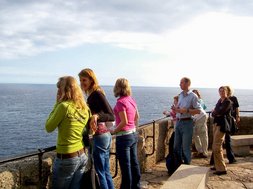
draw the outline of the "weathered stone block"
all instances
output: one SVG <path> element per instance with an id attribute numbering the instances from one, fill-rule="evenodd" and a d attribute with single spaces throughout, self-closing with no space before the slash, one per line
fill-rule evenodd
<path id="1" fill-rule="evenodd" d="M 205 167 L 204 167 L 189 165 L 182 164 L 172 175 L 168 180 L 161 188 L 162 189 L 176 189 L 174 188 L 183 189 L 205 189 L 206 184 L 208 179 L 208 172 L 209 168 Z"/>
<path id="2" fill-rule="evenodd" d="M 233 135 L 235 136 L 231 136 L 231 145 L 233 150 L 235 154 L 235 155 L 240 156 L 245 156 L 250 154 L 250 145 L 253 145 L 253 135 Z"/>

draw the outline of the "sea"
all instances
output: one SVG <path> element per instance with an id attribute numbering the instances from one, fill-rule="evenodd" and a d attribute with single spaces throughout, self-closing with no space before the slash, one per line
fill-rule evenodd
<path id="1" fill-rule="evenodd" d="M 45 122 L 53 107 L 56 100 L 56 94 L 57 90 L 56 85 L 50 84 L 0 84 L 0 159 L 3 159 L 35 151 L 39 149 L 50 147 L 56 145 L 57 130 L 52 133 L 47 133 L 45 130 Z M 133 85 L 132 90 L 133 96 L 137 103 L 140 115 L 140 124 L 145 124 L 164 117 L 162 112 L 165 110 L 169 110 L 173 102 L 173 97 L 181 92 L 180 87 L 134 87 Z M 253 90 L 241 89 L 235 89 L 234 95 L 237 97 L 240 105 L 240 110 L 245 111 L 253 111 Z M 202 97 L 207 107 L 207 111 L 211 111 L 213 109 L 219 98 L 218 89 L 214 88 L 197 88 L 200 92 Z M 102 86 L 105 91 L 108 101 L 113 108 L 117 100 L 116 99 L 113 94 L 113 86 Z M 245 113 L 246 117 L 250 113 Z"/>

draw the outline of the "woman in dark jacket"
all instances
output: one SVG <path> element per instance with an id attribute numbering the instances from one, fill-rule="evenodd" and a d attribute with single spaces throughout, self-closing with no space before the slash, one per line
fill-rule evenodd
<path id="1" fill-rule="evenodd" d="M 110 173 L 110 165 L 109 161 L 110 149 L 112 137 L 110 132 L 106 125 L 106 122 L 111 122 L 115 120 L 113 111 L 109 103 L 106 98 L 103 90 L 98 84 L 98 82 L 94 72 L 90 68 L 85 68 L 79 73 L 79 77 L 81 85 L 82 90 L 84 91 L 87 96 L 87 102 L 92 114 L 93 119 L 91 121 L 90 125 L 93 125 L 93 127 L 97 128 L 93 135 L 93 151 L 94 165 L 99 178 L 100 188 L 103 189 L 113 189 L 114 187 L 112 177 Z"/>
<path id="2" fill-rule="evenodd" d="M 230 114 L 232 103 L 227 96 L 228 90 L 226 87 L 222 86 L 219 88 L 219 92 L 220 98 L 217 103 L 214 110 L 212 112 L 212 116 L 214 117 L 213 132 L 213 143 L 212 147 L 214 159 L 214 167 L 210 169 L 216 170 L 217 171 L 213 174 L 222 175 L 227 173 L 226 168 L 226 166 L 223 155 L 223 150 L 222 145 L 224 141 L 226 129 L 225 126 L 226 116 Z"/>

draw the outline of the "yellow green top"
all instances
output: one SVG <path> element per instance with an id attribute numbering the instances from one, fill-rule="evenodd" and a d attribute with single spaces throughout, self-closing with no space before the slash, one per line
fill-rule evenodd
<path id="1" fill-rule="evenodd" d="M 57 127 L 58 129 L 58 135 L 56 149 L 57 153 L 65 154 L 67 153 L 71 153 L 79 150 L 84 147 L 82 140 L 82 134 L 87 123 L 90 117 L 90 111 L 88 108 L 84 110 L 78 109 L 76 108 L 75 104 L 71 101 L 64 101 L 66 102 L 57 103 L 55 104 L 53 109 L 48 118 L 45 125 L 45 128 L 47 132 L 53 132 Z"/>

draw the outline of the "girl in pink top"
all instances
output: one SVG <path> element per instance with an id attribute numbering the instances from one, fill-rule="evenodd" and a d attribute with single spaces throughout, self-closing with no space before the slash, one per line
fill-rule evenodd
<path id="1" fill-rule="evenodd" d="M 114 108 L 114 112 L 116 119 L 116 126 L 115 130 L 111 131 L 112 134 L 116 134 L 116 151 L 117 157 L 119 161 L 122 177 L 121 178 L 121 184 L 120 189 L 130 189 L 134 188 L 136 189 L 140 189 L 140 179 L 141 177 L 139 163 L 137 153 L 138 135 L 135 131 L 138 124 L 139 115 L 138 113 L 137 106 L 134 100 L 131 96 L 131 88 L 129 84 L 127 79 L 121 78 L 116 81 L 114 88 L 114 93 L 115 97 L 119 97 L 116 104 Z"/>
<path id="2" fill-rule="evenodd" d="M 135 130 L 136 123 L 135 125 L 136 117 L 134 116 L 138 116 L 137 111 L 137 106 L 135 100 L 130 96 L 121 96 L 123 97 L 119 97 L 116 104 L 114 108 L 114 112 L 116 116 L 116 125 L 119 126 L 121 121 L 120 116 L 121 113 L 124 121 L 125 121 L 124 125 L 122 124 L 121 124 L 122 126 L 120 130 L 119 129 L 119 128 L 115 131 L 126 131 Z M 123 117 L 126 116 L 125 118 Z"/>

